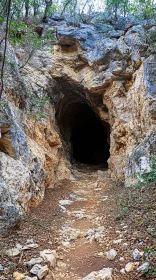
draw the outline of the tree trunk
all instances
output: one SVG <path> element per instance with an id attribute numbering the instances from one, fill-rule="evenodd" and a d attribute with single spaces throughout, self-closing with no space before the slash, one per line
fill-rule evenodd
<path id="1" fill-rule="evenodd" d="M 27 18 L 29 13 L 29 0 L 26 0 L 25 3 L 25 18 Z"/>

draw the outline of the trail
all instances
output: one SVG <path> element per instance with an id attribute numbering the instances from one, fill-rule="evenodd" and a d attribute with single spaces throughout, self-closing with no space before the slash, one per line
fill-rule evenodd
<path id="1" fill-rule="evenodd" d="M 94 171 L 88 170 L 87 173 L 81 172 L 75 169 L 71 180 L 65 180 L 58 182 L 54 188 L 47 190 L 43 201 L 36 209 L 32 209 L 30 213 L 25 218 L 17 235 L 13 234 L 9 239 L 10 244 L 15 245 L 18 243 L 23 244 L 29 239 L 33 239 L 35 243 L 39 244 L 39 248 L 34 250 L 28 251 L 24 253 L 21 266 L 19 263 L 16 269 L 21 272 L 25 269 L 23 264 L 31 258 L 39 256 L 39 251 L 47 249 L 55 249 L 57 253 L 57 263 L 56 267 L 52 269 L 53 276 L 45 279 L 62 280 L 79 280 L 86 276 L 93 271 L 97 271 L 106 268 L 113 268 L 113 279 L 119 280 L 126 279 L 136 279 L 128 277 L 129 275 L 123 275 L 119 272 L 129 260 L 128 245 L 126 236 L 127 232 L 127 226 L 121 222 L 117 222 L 115 218 L 116 214 L 116 209 L 113 183 L 109 176 L 107 171 Z M 113 248 L 117 251 L 117 255 L 113 261 L 108 260 L 105 253 Z M 124 262 L 119 259 L 124 256 Z"/>

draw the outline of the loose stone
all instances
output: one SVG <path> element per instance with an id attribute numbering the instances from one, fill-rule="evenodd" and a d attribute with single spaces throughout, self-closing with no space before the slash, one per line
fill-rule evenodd
<path id="1" fill-rule="evenodd" d="M 94 271 L 92 272 L 88 275 L 81 280 L 99 280 L 97 279 L 104 280 L 112 280 L 112 269 L 110 268 L 105 268 L 99 271 Z"/>
<path id="2" fill-rule="evenodd" d="M 144 263 L 139 267 L 137 269 L 138 272 L 148 272 L 149 268 L 149 264 L 150 263 L 146 262 Z"/>
<path id="3" fill-rule="evenodd" d="M 30 271 L 30 273 L 35 274 L 33 275 L 38 275 L 36 276 L 40 279 L 42 279 L 48 274 L 49 270 L 47 265 L 43 266 L 39 265 L 40 264 L 35 264 L 37 265 L 34 265 Z"/>
<path id="4" fill-rule="evenodd" d="M 43 261 L 43 259 L 39 257 L 40 258 L 33 258 L 26 263 L 26 265 L 29 269 L 30 268 L 34 265 L 37 264 L 41 264 Z"/>
<path id="5" fill-rule="evenodd" d="M 40 252 L 40 257 L 44 259 L 44 261 L 51 263 L 49 264 L 54 268 L 56 265 L 56 252 L 57 251 L 48 249 Z"/>
<path id="6" fill-rule="evenodd" d="M 133 260 L 136 261 L 140 260 L 141 256 L 141 255 L 138 249 L 136 249 L 134 250 L 132 256 L 133 254 Z"/>
<path id="7" fill-rule="evenodd" d="M 112 249 L 108 252 L 106 252 L 107 258 L 109 260 L 114 260 L 115 256 L 116 258 L 117 252 L 113 249 Z"/>
<path id="8" fill-rule="evenodd" d="M 126 264 L 125 268 L 126 272 L 130 272 L 134 270 L 135 266 L 135 264 L 131 262 L 130 262 Z"/>

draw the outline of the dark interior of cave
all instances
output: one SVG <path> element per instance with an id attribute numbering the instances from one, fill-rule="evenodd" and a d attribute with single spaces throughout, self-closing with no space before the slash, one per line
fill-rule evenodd
<path id="1" fill-rule="evenodd" d="M 105 127 L 101 121 L 94 112 L 89 106 L 88 104 L 84 103 L 79 107 L 73 119 L 71 129 L 71 137 L 70 142 L 71 140 L 72 158 L 74 162 L 83 163 L 91 165 L 102 165 L 107 166 L 107 161 L 109 157 L 109 145 L 107 141 L 107 131 Z"/>
<path id="2" fill-rule="evenodd" d="M 85 92 L 83 88 L 76 84 L 73 84 L 65 80 L 57 79 L 53 85 L 53 93 L 51 97 L 56 109 L 56 116 L 57 124 L 59 128 L 64 149 L 67 158 L 71 163 L 73 165 L 79 165 L 80 169 L 84 164 L 92 167 L 103 168 L 101 167 L 107 168 L 108 166 L 107 161 L 110 155 L 109 150 L 110 127 L 109 123 L 102 121 L 94 111 L 87 100 L 86 96 L 90 94 Z M 95 98 L 94 102 L 98 107 L 101 103 L 97 103 L 99 99 Z"/>

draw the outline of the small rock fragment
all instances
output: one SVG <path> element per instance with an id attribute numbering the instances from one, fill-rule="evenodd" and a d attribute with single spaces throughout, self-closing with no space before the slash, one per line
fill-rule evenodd
<path id="1" fill-rule="evenodd" d="M 112 249 L 108 252 L 106 252 L 107 258 L 109 260 L 114 260 L 115 256 L 116 258 L 117 252 L 113 249 Z"/>
<path id="2" fill-rule="evenodd" d="M 119 240 L 114 240 L 113 243 L 116 244 L 120 244 L 121 243 L 123 239 L 117 239 Z"/>
<path id="3" fill-rule="evenodd" d="M 35 265 L 36 264 L 41 264 L 43 261 L 43 259 L 39 257 L 40 258 L 33 258 L 29 260 L 26 264 L 27 267 L 31 269 L 31 267 Z"/>
<path id="4" fill-rule="evenodd" d="M 119 261 L 123 262 L 125 260 L 123 259 L 125 258 L 121 257 L 120 256 Z"/>
<path id="5" fill-rule="evenodd" d="M 0 271 L 1 273 L 4 269 L 2 265 L 0 263 Z"/>
<path id="6" fill-rule="evenodd" d="M 57 262 L 57 267 L 61 268 L 65 268 L 66 266 L 66 264 L 64 262 L 60 261 Z"/>
<path id="7" fill-rule="evenodd" d="M 137 269 L 138 272 L 148 272 L 149 268 L 149 264 L 150 263 L 146 262 L 144 263 L 139 267 Z"/>
<path id="8" fill-rule="evenodd" d="M 128 245 L 128 243 L 123 243 L 122 245 L 123 247 L 127 247 Z"/>
<path id="9" fill-rule="evenodd" d="M 43 266 L 39 265 L 40 264 L 35 264 L 37 265 L 34 265 L 30 271 L 30 273 L 35 274 L 33 275 L 38 275 L 36 276 L 40 279 L 42 279 L 48 274 L 49 270 L 47 265 Z"/>
<path id="10" fill-rule="evenodd" d="M 54 268 L 56 265 L 56 252 L 57 251 L 48 249 L 40 252 L 40 257 L 44 259 L 44 261 L 51 263 L 49 264 Z"/>
<path id="11" fill-rule="evenodd" d="M 135 261 L 139 261 L 141 257 L 141 255 L 138 249 L 136 249 L 134 250 L 132 256 L 133 254 L 133 260 Z"/>
<path id="12" fill-rule="evenodd" d="M 13 257 L 20 255 L 21 251 L 21 250 L 17 248 L 13 248 L 6 251 L 6 252 L 8 256 Z"/>
<path id="13" fill-rule="evenodd" d="M 30 243 L 32 244 L 25 245 L 22 249 L 22 250 L 26 250 L 38 248 L 39 247 L 38 244 L 33 243 L 35 244 Z"/>
<path id="14" fill-rule="evenodd" d="M 29 239 L 25 242 L 28 244 L 34 244 L 34 240 L 33 239 Z"/>
<path id="15" fill-rule="evenodd" d="M 99 280 L 97 279 L 104 280 L 112 280 L 112 269 L 110 268 L 103 268 L 102 270 L 98 271 L 94 271 L 92 272 L 88 275 L 81 280 Z"/>
<path id="16" fill-rule="evenodd" d="M 17 272 L 15 272 L 14 271 L 13 276 L 15 279 L 16 280 L 23 280 L 25 277 L 25 275 L 21 273 Z"/>
<path id="17" fill-rule="evenodd" d="M 125 274 L 125 269 L 123 267 L 120 271 L 121 274 Z"/>
<path id="18" fill-rule="evenodd" d="M 59 204 L 63 206 L 72 204 L 74 202 L 70 200 L 61 200 L 60 199 Z"/>
<path id="19" fill-rule="evenodd" d="M 62 241 L 62 245 L 67 248 L 69 248 L 71 246 L 70 242 L 66 241 Z"/>
<path id="20" fill-rule="evenodd" d="M 126 272 L 130 272 L 134 270 L 135 266 L 135 264 L 131 262 L 130 262 L 126 264 L 125 268 Z"/>

